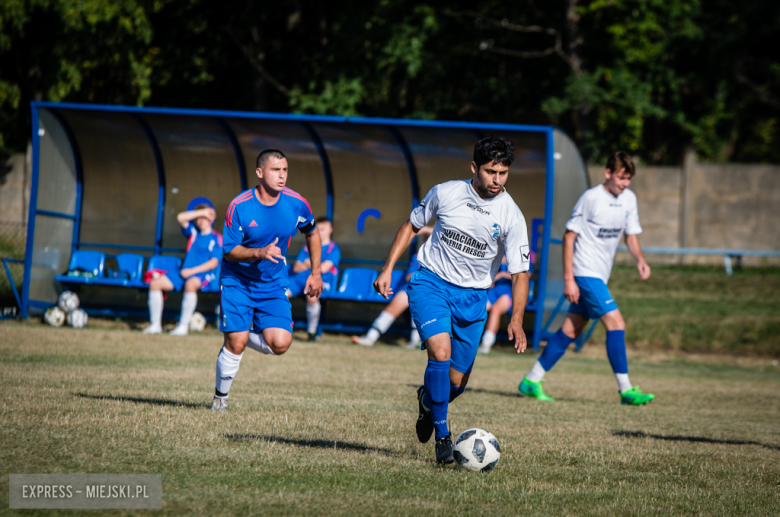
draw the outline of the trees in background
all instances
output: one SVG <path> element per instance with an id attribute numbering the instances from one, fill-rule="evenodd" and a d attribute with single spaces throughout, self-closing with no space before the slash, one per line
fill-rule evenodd
<path id="1" fill-rule="evenodd" d="M 487 121 L 559 125 L 575 138 L 586 157 L 599 163 L 611 150 L 621 147 L 651 164 L 680 163 L 685 147 L 694 146 L 703 159 L 722 161 L 780 162 L 780 51 L 773 38 L 780 28 L 780 4 L 770 0 L 601 0 L 430 2 L 390 0 L 316 2 L 308 0 L 210 2 L 206 0 L 5 0 L 0 6 L 0 146 L 5 153 L 24 149 L 30 136 L 29 101 L 37 99 L 118 104 Z"/>

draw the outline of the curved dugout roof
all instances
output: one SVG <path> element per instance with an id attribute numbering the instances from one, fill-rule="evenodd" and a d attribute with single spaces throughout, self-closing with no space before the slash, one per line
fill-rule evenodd
<path id="1" fill-rule="evenodd" d="M 382 263 L 398 228 L 429 189 L 444 181 L 469 177 L 473 147 L 480 137 L 496 134 L 513 140 L 516 150 L 507 187 L 526 217 L 530 232 L 534 219 L 542 222 L 538 240 L 537 285 L 530 311 L 536 309 L 534 344 L 544 337 L 541 329 L 549 327 L 562 294 L 561 237 L 572 206 L 588 185 L 587 173 L 574 143 L 562 132 L 554 127 L 478 123 L 288 115 L 262 113 L 127 107 L 33 102 L 33 190 L 31 196 L 22 314 L 54 304 L 59 288 L 53 277 L 66 270 L 72 252 L 77 249 L 95 249 L 110 253 L 133 251 L 146 255 L 182 253 L 186 242 L 175 219 L 194 196 L 210 197 L 220 216 L 237 193 L 256 184 L 255 158 L 265 148 L 279 148 L 287 154 L 290 168 L 288 186 L 308 199 L 315 215 L 328 215 L 334 222 L 334 238 L 341 248 L 345 265 Z M 304 243 L 299 236 L 290 248 L 294 254 Z M 221 231 L 221 216 L 214 226 Z"/>

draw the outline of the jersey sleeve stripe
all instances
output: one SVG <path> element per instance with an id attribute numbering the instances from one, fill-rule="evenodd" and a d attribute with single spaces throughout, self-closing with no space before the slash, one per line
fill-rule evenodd
<path id="1" fill-rule="evenodd" d="M 312 211 L 310 206 L 307 200 L 302 196 L 296 192 L 290 189 L 285 187 L 283 191 L 283 193 L 296 199 L 303 201 L 306 205 L 310 212 Z"/>
<path id="2" fill-rule="evenodd" d="M 226 224 L 230 227 L 232 227 L 232 219 L 237 205 L 252 198 L 253 193 L 251 190 L 240 195 L 233 200 L 229 206 L 226 217 Z"/>

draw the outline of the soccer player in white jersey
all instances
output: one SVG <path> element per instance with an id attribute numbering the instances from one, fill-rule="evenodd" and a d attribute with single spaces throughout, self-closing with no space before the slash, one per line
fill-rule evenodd
<path id="1" fill-rule="evenodd" d="M 567 230 L 563 237 L 564 295 L 572 304 L 560 330 L 550 338 L 539 359 L 518 387 L 522 395 L 550 401 L 554 399 L 546 395 L 541 385 L 544 376 L 564 354 L 569 345 L 579 336 L 590 319 L 600 319 L 606 328 L 606 342 L 607 354 L 618 384 L 622 404 L 643 405 L 653 400 L 655 395 L 642 393 L 638 386 L 632 386 L 629 380 L 625 343 L 625 322 L 607 286 L 620 237 L 624 234 L 628 249 L 637 262 L 637 269 L 642 280 L 649 278 L 651 270 L 643 256 L 637 235 L 642 232 L 638 215 L 636 196 L 628 187 L 635 172 L 634 164 L 626 152 L 618 151 L 609 158 L 606 167 L 604 183 L 588 190 L 579 198 L 566 225 Z"/>
<path id="2" fill-rule="evenodd" d="M 391 276 L 394 265 L 419 230 L 438 217 L 432 235 L 419 251 L 418 258 L 421 267 L 412 277 L 407 286 L 411 313 L 428 356 L 423 385 L 418 390 L 418 418 L 416 426 L 417 437 L 423 443 L 428 442 L 434 429 L 436 462 L 451 463 L 453 446 L 447 423 L 448 404 L 464 392 L 475 359 L 486 316 L 487 291 L 498 272 L 502 257 L 506 254 L 508 271 L 512 276 L 514 308 L 507 331 L 519 354 L 526 349 L 526 337 L 521 326 L 528 294 L 530 257 L 529 244 L 524 216 L 504 187 L 513 158 L 514 145 L 504 138 L 488 137 L 479 141 L 475 147 L 471 169 L 473 177 L 469 180 L 450 181 L 433 187 L 397 233 L 385 264 L 374 285 L 375 289 L 387 299 L 392 295 Z"/>

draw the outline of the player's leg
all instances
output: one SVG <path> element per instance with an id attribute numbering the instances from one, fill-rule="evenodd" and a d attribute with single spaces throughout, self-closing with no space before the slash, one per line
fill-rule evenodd
<path id="1" fill-rule="evenodd" d="M 479 352 L 485 354 L 489 353 L 496 340 L 496 334 L 499 328 L 501 317 L 511 309 L 512 304 L 511 297 L 507 294 L 502 294 L 488 310 L 488 319 L 483 333 Z"/>
<path id="2" fill-rule="evenodd" d="M 224 336 L 224 341 L 216 362 L 216 382 L 214 399 L 210 408 L 215 411 L 227 410 L 228 394 L 238 370 L 248 340 L 253 311 L 253 301 L 243 289 L 235 286 L 220 286 L 220 330 Z"/>
<path id="3" fill-rule="evenodd" d="M 352 343 L 359 344 L 365 346 L 372 346 L 378 339 L 383 334 L 389 329 L 392 324 L 409 306 L 408 295 L 404 290 L 395 294 L 390 302 L 374 321 L 366 334 L 360 337 L 356 336 L 352 336 Z"/>
<path id="4" fill-rule="evenodd" d="M 167 276 L 163 275 L 152 280 L 149 285 L 148 303 L 150 314 L 150 324 L 142 332 L 146 334 L 158 334 L 162 332 L 162 327 L 161 323 L 163 308 L 163 292 L 168 292 L 173 291 L 175 287 L 172 281 Z"/>
<path id="5" fill-rule="evenodd" d="M 184 284 L 184 289 L 180 319 L 179 323 L 170 333 L 171 335 L 184 336 L 188 334 L 190 320 L 196 309 L 198 297 L 197 294 L 202 285 L 200 277 L 196 275 L 186 280 Z"/>
<path id="6" fill-rule="evenodd" d="M 449 333 L 440 333 L 426 339 L 425 344 L 428 357 L 428 362 L 425 373 L 423 391 L 418 390 L 418 397 L 423 410 L 428 410 L 435 432 L 436 445 L 435 449 L 437 463 L 449 463 L 453 462 L 451 436 L 447 423 L 448 408 L 452 386 L 450 376 L 451 343 Z M 418 438 L 425 442 L 430 436 L 430 430 L 425 440 L 421 439 L 419 425 L 418 427 Z"/>
<path id="7" fill-rule="evenodd" d="M 281 355 L 287 351 L 292 341 L 293 322 L 291 315 L 291 304 L 286 296 L 269 294 L 258 300 L 257 299 L 252 322 L 253 331 L 249 333 L 247 346 L 254 350 L 267 355 Z"/>
<path id="8" fill-rule="evenodd" d="M 415 322 L 413 318 L 411 320 L 411 328 L 410 337 L 405 346 L 408 350 L 419 350 L 422 342 L 420 335 Z"/>
<path id="9" fill-rule="evenodd" d="M 549 339 L 540 356 L 529 373 L 518 386 L 519 394 L 543 400 L 554 400 L 546 395 L 541 385 L 546 372 L 550 371 L 557 362 L 565 353 L 570 344 L 580 335 L 589 320 L 580 312 L 569 312 L 566 317 L 561 328 Z"/>
<path id="10" fill-rule="evenodd" d="M 618 308 L 601 316 L 601 320 L 607 329 L 606 345 L 608 358 L 617 382 L 621 396 L 621 403 L 628 405 L 642 405 L 651 401 L 655 398 L 653 394 L 642 393 L 638 386 L 633 387 L 629 379 L 627 357 L 625 343 L 625 323 Z"/>

